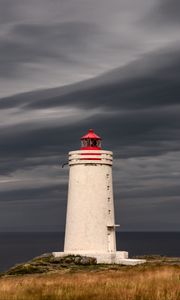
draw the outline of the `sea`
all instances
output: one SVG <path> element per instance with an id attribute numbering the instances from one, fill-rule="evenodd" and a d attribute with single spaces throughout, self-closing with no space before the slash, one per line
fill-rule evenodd
<path id="1" fill-rule="evenodd" d="M 25 262 L 31 259 L 44 253 L 49 253 L 53 251 L 62 251 L 64 242 L 64 232 L 47 232 L 49 233 L 41 232 L 36 233 L 30 232 L 13 232 L 4 233 L 0 233 L 0 272 L 6 271 L 9 268 L 19 263 Z M 180 256 L 180 232 L 117 232 L 117 249 L 122 251 L 124 250 L 129 252 L 129 256 L 154 255 L 158 255 L 178 257 Z"/>

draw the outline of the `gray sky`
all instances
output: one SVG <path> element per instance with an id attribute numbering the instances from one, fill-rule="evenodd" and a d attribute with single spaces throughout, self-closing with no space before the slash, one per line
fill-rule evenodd
<path id="1" fill-rule="evenodd" d="M 61 169 L 60 164 L 67 160 L 67 151 L 79 149 L 79 139 L 91 126 L 103 139 L 103 148 L 114 151 L 114 188 L 116 208 L 116 219 L 122 230 L 180 230 L 179 212 L 180 208 L 180 52 L 180 5 L 178 0 L 87 0 L 0 0 L 0 231 L 57 231 L 64 230 L 67 191 L 68 169 Z"/>

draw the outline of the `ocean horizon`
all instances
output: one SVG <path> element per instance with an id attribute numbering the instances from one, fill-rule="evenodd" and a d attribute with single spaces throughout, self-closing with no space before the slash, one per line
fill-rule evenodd
<path id="1" fill-rule="evenodd" d="M 0 232 L 0 272 L 4 271 L 16 264 L 24 262 L 29 260 L 44 253 L 47 253 L 55 251 L 63 251 L 64 239 L 64 232 Z M 124 231 L 122 232 L 116 232 L 117 250 L 122 250 L 128 251 L 130 257 L 134 256 L 145 255 L 153 255 L 172 256 L 176 257 L 180 256 L 180 232 L 137 232 Z"/>

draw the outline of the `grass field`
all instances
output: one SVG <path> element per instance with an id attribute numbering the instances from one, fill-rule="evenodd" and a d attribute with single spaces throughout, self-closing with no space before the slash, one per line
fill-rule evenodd
<path id="1" fill-rule="evenodd" d="M 85 267 L 75 271 L 69 271 L 65 270 L 52 273 L 26 275 L 10 276 L 0 277 L 0 300 L 87 300 L 85 299 L 91 300 L 142 300 L 180 300 L 180 267 L 176 266 L 153 266 L 142 266 L 119 268 L 113 268 L 113 266 L 103 269 L 90 269 L 87 271 Z"/>

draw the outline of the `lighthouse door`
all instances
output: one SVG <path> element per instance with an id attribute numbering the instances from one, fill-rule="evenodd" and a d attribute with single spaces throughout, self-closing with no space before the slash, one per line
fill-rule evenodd
<path id="1" fill-rule="evenodd" d="M 112 232 L 108 232 L 108 252 L 113 252 L 114 249 L 113 244 L 113 236 Z"/>

